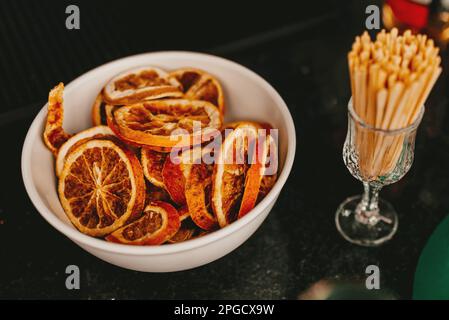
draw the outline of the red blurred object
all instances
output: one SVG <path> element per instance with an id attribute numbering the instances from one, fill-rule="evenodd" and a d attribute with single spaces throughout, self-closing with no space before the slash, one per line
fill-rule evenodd
<path id="1" fill-rule="evenodd" d="M 424 4 L 419 4 L 410 0 L 387 0 L 386 2 L 390 7 L 394 15 L 394 18 L 398 20 L 402 24 L 404 24 L 410 27 L 418 30 L 426 27 L 429 17 L 429 7 Z"/>

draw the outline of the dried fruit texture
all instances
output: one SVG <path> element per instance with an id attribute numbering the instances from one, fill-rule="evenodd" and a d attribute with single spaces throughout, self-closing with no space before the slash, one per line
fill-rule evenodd
<path id="1" fill-rule="evenodd" d="M 96 126 L 98 127 L 93 127 L 80 132 L 74 135 L 70 138 L 62 145 L 58 151 L 56 159 L 56 173 L 58 177 L 59 177 L 63 169 L 65 161 L 67 154 L 81 144 L 89 140 L 94 139 L 110 139 L 115 136 L 113 132 L 109 127 L 105 126 Z"/>
<path id="2" fill-rule="evenodd" d="M 260 188 L 257 201 L 256 203 L 259 203 L 268 193 L 271 190 L 275 183 L 277 178 L 277 174 L 273 174 L 275 175 L 265 175 L 262 179 Z"/>
<path id="3" fill-rule="evenodd" d="M 183 68 L 170 73 L 170 76 L 175 78 L 182 84 L 182 88 L 184 93 L 184 97 L 194 100 L 202 100 L 207 101 L 215 105 L 223 115 L 225 110 L 224 96 L 222 88 L 219 82 L 213 76 L 202 70 L 191 68 Z"/>
<path id="4" fill-rule="evenodd" d="M 187 207 L 181 207 L 178 211 L 180 218 L 181 222 L 181 226 L 177 233 L 171 238 L 167 242 L 167 244 L 173 243 L 177 243 L 185 241 L 196 238 L 207 232 L 200 228 L 190 219 L 190 215 Z"/>
<path id="5" fill-rule="evenodd" d="M 167 153 L 171 152 L 172 148 L 170 147 L 166 147 L 150 146 L 145 146 L 145 148 L 150 150 L 162 153 Z"/>
<path id="6" fill-rule="evenodd" d="M 239 204 L 244 191 L 245 176 L 249 167 L 249 161 L 253 156 L 252 154 L 255 150 L 255 144 L 258 134 L 258 127 L 249 123 L 245 123 L 236 126 L 234 130 L 225 138 L 220 149 L 214 169 L 212 191 L 212 206 L 220 227 L 224 227 L 236 219 L 239 209 Z"/>
<path id="7" fill-rule="evenodd" d="M 190 216 L 190 212 L 187 206 L 184 206 L 180 208 L 179 207 L 178 211 L 180 219 L 180 221 L 183 221 L 189 218 Z"/>
<path id="8" fill-rule="evenodd" d="M 208 231 L 202 230 L 194 234 L 194 237 L 193 235 L 192 239 L 197 238 L 199 238 L 207 235 L 211 233 L 211 231 Z"/>
<path id="9" fill-rule="evenodd" d="M 273 162 L 277 169 L 277 147 L 274 140 L 271 135 L 265 136 L 259 136 L 257 142 L 259 145 L 254 155 L 255 158 L 246 175 L 245 186 L 238 215 L 238 219 L 242 217 L 252 210 L 262 195 L 265 196 L 269 191 L 273 185 L 276 179 L 276 173 L 272 173 L 267 170 L 271 164 L 267 162 Z"/>
<path id="10" fill-rule="evenodd" d="M 167 241 L 169 243 L 177 243 L 185 241 L 192 239 L 197 231 L 195 228 L 187 224 L 182 224 L 180 228 L 176 234 Z"/>
<path id="11" fill-rule="evenodd" d="M 157 187 L 150 183 L 147 183 L 146 190 L 146 197 L 145 204 L 149 204 L 150 202 L 157 201 L 171 202 L 172 201 L 170 197 L 170 196 L 165 189 Z"/>
<path id="12" fill-rule="evenodd" d="M 181 228 L 172 238 L 167 241 L 170 243 L 177 243 L 181 242 L 186 241 L 192 238 L 195 233 L 195 230 L 193 229 L 185 228 Z"/>
<path id="13" fill-rule="evenodd" d="M 217 108 L 210 103 L 205 101 L 195 101 L 183 99 L 174 99 L 169 100 L 161 100 L 145 102 L 116 108 L 106 105 L 107 120 L 110 127 L 120 138 L 127 142 L 135 145 L 155 147 L 183 147 L 208 141 L 216 135 L 221 126 L 222 122 L 221 116 Z"/>
<path id="14" fill-rule="evenodd" d="M 164 188 L 164 183 L 162 175 L 162 170 L 167 157 L 169 153 L 163 153 L 151 150 L 152 149 L 142 148 L 141 151 L 141 161 L 145 176 L 148 180 L 150 182 L 154 185 L 160 188 Z"/>
<path id="15" fill-rule="evenodd" d="M 170 195 L 173 201 L 179 205 L 186 205 L 186 197 L 185 192 L 186 180 L 190 173 L 191 166 L 196 163 L 201 163 L 201 159 L 203 152 L 202 147 L 194 147 L 196 148 L 183 150 L 179 155 L 171 154 L 166 159 L 163 167 L 162 174 L 165 188 Z"/>
<path id="16" fill-rule="evenodd" d="M 232 122 L 229 122 L 224 124 L 222 128 L 222 130 L 230 129 L 233 130 L 240 126 L 251 126 L 258 129 L 267 129 L 269 128 L 264 127 L 264 125 L 257 122 L 251 121 L 236 121 Z"/>
<path id="17" fill-rule="evenodd" d="M 174 77 L 169 77 L 167 73 L 159 68 L 151 67 L 144 67 L 126 71 L 116 76 L 107 83 L 103 91 L 104 100 L 109 104 L 118 105 L 130 104 L 145 100 L 150 100 L 171 97 L 180 97 L 183 95 L 180 84 Z"/>
<path id="18" fill-rule="evenodd" d="M 97 96 L 92 107 L 91 115 L 92 119 L 92 122 L 93 126 L 107 125 L 106 115 L 106 111 L 105 108 L 106 104 L 103 98 L 103 94 L 101 91 Z"/>
<path id="19" fill-rule="evenodd" d="M 178 231 L 181 225 L 178 212 L 173 206 L 165 202 L 159 201 L 154 201 L 145 207 L 142 217 L 130 224 L 117 230 L 105 238 L 106 240 L 123 244 L 140 245 L 160 245 L 172 238 Z"/>
<path id="20" fill-rule="evenodd" d="M 102 237 L 121 227 L 128 221 L 140 214 L 143 208 L 145 197 L 145 185 L 142 170 L 139 162 L 133 153 L 111 141 L 94 139 L 81 144 L 66 157 L 65 163 L 59 179 L 58 191 L 61 203 L 71 222 L 83 233 L 97 237 Z"/>
<path id="21" fill-rule="evenodd" d="M 203 230 L 212 230 L 217 228 L 217 220 L 214 215 L 211 206 L 211 200 L 212 176 L 213 166 L 202 163 L 200 164 L 194 164 L 190 166 L 190 169 L 186 179 L 185 190 L 185 195 L 191 218 L 194 223 Z"/>
<path id="22" fill-rule="evenodd" d="M 172 200 L 179 205 L 186 205 L 185 190 L 185 178 L 184 169 L 185 163 L 184 165 L 178 156 L 173 162 L 171 157 L 167 156 L 164 163 L 162 171 L 163 183 Z"/>
<path id="23" fill-rule="evenodd" d="M 56 156 L 61 145 L 69 139 L 71 135 L 65 132 L 63 128 L 63 96 L 64 84 L 60 83 L 50 91 L 49 95 L 48 106 L 48 110 L 46 124 L 43 136 L 44 141 L 49 150 Z"/>
<path id="24" fill-rule="evenodd" d="M 269 192 L 276 180 L 276 173 L 267 176 L 268 167 L 266 159 L 277 155 L 277 146 L 264 140 L 261 154 L 254 154 L 259 129 L 271 129 L 271 125 L 249 121 L 241 121 L 222 124 L 225 105 L 222 87 L 216 78 L 204 71 L 192 68 L 179 69 L 169 73 L 155 67 L 144 67 L 123 72 L 109 81 L 96 98 L 92 108 L 92 122 L 95 126 L 72 136 L 63 131 L 63 83 L 56 86 L 49 94 L 48 114 L 44 135 L 45 144 L 56 156 L 56 173 L 59 178 L 58 191 L 61 203 L 67 215 L 76 228 L 85 234 L 97 237 L 105 237 L 109 241 L 134 245 L 159 245 L 165 243 L 176 243 L 203 236 L 244 216 Z M 221 139 L 211 140 L 221 134 Z M 181 151 L 176 157 L 174 151 Z"/>

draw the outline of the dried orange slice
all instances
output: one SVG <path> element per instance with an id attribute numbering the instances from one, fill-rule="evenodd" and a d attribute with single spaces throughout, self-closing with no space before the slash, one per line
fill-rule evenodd
<path id="1" fill-rule="evenodd" d="M 258 198 L 256 203 L 260 202 L 268 193 L 274 185 L 276 181 L 277 177 L 277 174 L 272 174 L 274 175 L 265 175 L 262 179 L 260 188 Z"/>
<path id="2" fill-rule="evenodd" d="M 271 135 L 266 136 L 259 136 L 257 152 L 254 153 L 255 159 L 248 170 L 246 175 L 245 186 L 239 211 L 238 218 L 240 218 L 247 214 L 249 211 L 253 209 L 260 197 L 261 192 L 265 195 L 272 187 L 276 179 L 277 164 L 277 148 L 274 140 Z M 275 172 L 268 172 L 267 167 L 269 166 L 268 161 L 268 156 L 270 155 L 270 161 L 275 161 L 276 163 L 273 164 L 276 168 Z"/>
<path id="3" fill-rule="evenodd" d="M 170 73 L 170 76 L 176 78 L 182 85 L 184 96 L 189 99 L 198 100 L 202 100 L 210 102 L 216 106 L 223 115 L 225 107 L 223 91 L 219 82 L 212 76 L 204 71 L 193 68 L 184 68 L 182 69 L 176 70 Z"/>
<path id="4" fill-rule="evenodd" d="M 91 115 L 92 119 L 93 126 L 107 125 L 106 115 L 106 111 L 105 108 L 106 104 L 103 98 L 103 94 L 101 91 L 97 96 L 92 107 Z"/>
<path id="5" fill-rule="evenodd" d="M 199 238 L 207 235 L 211 233 L 213 231 L 208 231 L 203 230 L 199 231 L 196 235 L 195 234 L 193 238 Z"/>
<path id="6" fill-rule="evenodd" d="M 184 219 L 186 220 L 182 221 L 181 226 L 177 233 L 171 238 L 166 242 L 168 243 L 177 243 L 189 240 L 195 237 L 200 231 L 191 220 L 192 219 Z M 186 210 L 188 209 L 184 206 L 182 210 Z M 183 215 L 182 216 L 180 212 L 180 217 L 184 216 Z M 178 209 L 179 212 L 182 209 Z"/>
<path id="7" fill-rule="evenodd" d="M 209 102 L 183 99 L 149 101 L 121 107 L 116 107 L 106 106 L 107 118 L 108 124 L 117 135 L 127 142 L 136 145 L 158 147 L 183 147 L 208 141 L 217 134 L 222 122 L 221 115 L 216 107 Z"/>
<path id="8" fill-rule="evenodd" d="M 203 230 L 214 230 L 217 226 L 217 220 L 213 214 L 210 201 L 211 197 L 212 177 L 213 166 L 203 163 L 199 164 L 194 164 L 190 166 L 189 174 L 186 179 L 185 190 L 185 195 L 191 218 L 194 223 Z"/>
<path id="9" fill-rule="evenodd" d="M 180 205 L 186 205 L 185 189 L 186 179 L 190 172 L 190 168 L 192 164 L 201 162 L 202 152 L 203 154 L 201 147 L 196 147 L 192 149 L 181 150 L 181 154 L 169 154 L 166 159 L 162 171 L 162 175 L 165 188 L 174 202 Z"/>
<path id="10" fill-rule="evenodd" d="M 64 167 L 64 162 L 67 155 L 72 149 L 77 147 L 79 144 L 84 142 L 90 139 L 99 139 L 107 137 L 115 136 L 113 132 L 109 127 L 105 126 L 96 126 L 80 132 L 76 134 L 66 141 L 60 148 L 57 154 L 56 163 L 56 173 L 59 177 Z"/>
<path id="11" fill-rule="evenodd" d="M 160 201 L 154 201 L 145 207 L 142 217 L 134 222 L 119 229 L 106 237 L 106 240 L 123 244 L 140 245 L 158 245 L 162 244 L 171 238 L 177 233 L 181 226 L 178 213 L 174 207 L 168 203 Z"/>
<path id="12" fill-rule="evenodd" d="M 63 128 L 63 96 L 64 84 L 60 83 L 50 91 L 49 95 L 48 106 L 48 110 L 46 124 L 43 136 L 44 141 L 46 145 L 52 153 L 56 156 L 61 145 L 69 139 L 71 135 L 65 132 Z"/>
<path id="13" fill-rule="evenodd" d="M 220 227 L 224 227 L 236 219 L 239 208 L 238 204 L 244 192 L 245 176 L 249 166 L 250 159 L 252 159 L 258 134 L 258 127 L 250 123 L 245 123 L 236 126 L 234 130 L 225 138 L 217 157 L 214 172 L 212 190 L 212 206 Z"/>
<path id="14" fill-rule="evenodd" d="M 210 230 L 215 229 L 217 222 L 210 208 L 210 200 L 213 165 L 204 163 L 202 160 L 203 155 L 212 151 L 206 148 L 196 147 L 184 151 L 174 159 L 167 157 L 163 170 L 163 176 L 165 188 L 171 196 L 172 200 L 181 205 L 187 204 L 188 212 L 191 219 L 197 226 L 205 230 Z"/>
<path id="15" fill-rule="evenodd" d="M 265 174 L 262 179 L 261 182 L 258 198 L 256 203 L 261 201 L 268 193 L 271 189 L 275 183 L 277 179 L 277 174 L 279 162 L 278 153 L 278 147 L 275 140 L 271 140 L 268 153 L 269 155 L 269 164 L 267 161 L 265 168 Z M 273 127 L 269 124 L 264 123 L 263 126 L 266 130 L 271 130 Z M 273 167 L 268 166 L 272 163 Z M 273 139 L 271 135 L 269 136 Z"/>
<path id="16" fill-rule="evenodd" d="M 188 207 L 186 206 L 184 206 L 180 208 L 179 207 L 178 211 L 180 219 L 180 221 L 183 221 L 190 217 L 190 213 Z"/>
<path id="17" fill-rule="evenodd" d="M 168 243 L 176 243 L 185 241 L 190 239 L 193 238 L 198 229 L 195 226 L 192 222 L 190 218 L 190 213 L 187 206 L 182 207 L 178 209 L 179 218 L 181 222 L 181 226 L 177 233 L 171 238 L 168 241 Z"/>
<path id="18" fill-rule="evenodd" d="M 149 146 L 145 146 L 145 148 L 151 150 L 162 153 L 167 153 L 171 152 L 172 148 L 168 147 L 163 147 Z"/>
<path id="19" fill-rule="evenodd" d="M 145 203 L 148 204 L 153 201 L 162 201 L 167 202 L 171 201 L 170 195 L 169 195 L 165 189 L 157 187 L 150 183 L 147 183 L 146 188 L 146 198 Z"/>
<path id="20" fill-rule="evenodd" d="M 174 77 L 169 77 L 166 72 L 158 68 L 147 66 L 149 67 L 141 67 L 126 71 L 116 76 L 107 83 L 103 91 L 104 99 L 107 103 L 114 105 L 123 104 L 130 104 L 145 100 L 157 99 L 167 97 L 181 97 L 183 94 L 180 89 L 181 85 Z"/>
<path id="21" fill-rule="evenodd" d="M 191 228 L 182 226 L 176 234 L 168 240 L 168 243 L 177 243 L 189 240 L 190 239 L 192 239 L 196 231 L 194 228 Z"/>
<path id="22" fill-rule="evenodd" d="M 93 139 L 81 144 L 67 155 L 64 166 L 59 178 L 58 193 L 62 205 L 71 222 L 82 232 L 91 236 L 100 237 L 108 234 L 124 225 L 127 221 L 131 220 L 141 213 L 144 205 L 145 195 L 145 187 L 142 169 L 138 160 L 132 152 L 112 141 Z"/>
<path id="23" fill-rule="evenodd" d="M 124 142 L 129 146 L 133 147 L 134 148 L 138 148 L 142 147 L 142 145 L 132 141 L 128 139 L 124 136 L 121 133 L 113 118 L 113 112 L 119 107 L 117 107 L 110 105 L 106 105 L 105 107 L 107 123 L 108 126 L 120 140 Z M 146 146 L 144 147 L 150 149 L 150 146 Z"/>
<path id="24" fill-rule="evenodd" d="M 173 162 L 169 154 L 166 158 L 163 167 L 162 172 L 163 184 L 168 193 L 169 193 L 172 200 L 179 205 L 186 205 L 185 190 L 185 182 L 184 165 L 181 161 L 179 155 Z"/>
<path id="25" fill-rule="evenodd" d="M 163 153 L 151 150 L 147 148 L 141 148 L 141 161 L 145 177 L 154 185 L 160 188 L 164 188 L 164 183 L 162 175 L 162 170 L 167 157 L 168 153 Z"/>
<path id="26" fill-rule="evenodd" d="M 223 124 L 222 130 L 231 129 L 233 130 L 240 126 L 249 125 L 247 126 L 252 126 L 258 129 L 262 129 L 264 128 L 263 125 L 257 122 L 253 121 L 233 121 L 235 122 L 230 122 Z"/>

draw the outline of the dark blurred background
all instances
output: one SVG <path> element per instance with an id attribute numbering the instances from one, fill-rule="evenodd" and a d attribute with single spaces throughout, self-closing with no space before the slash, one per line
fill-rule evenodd
<path id="1" fill-rule="evenodd" d="M 279 46 L 295 39 L 300 31 L 305 30 L 308 25 L 317 23 L 357 4 L 360 1 L 307 1 L 300 4 L 292 2 L 263 2 L 249 5 L 241 2 L 194 1 L 196 2 L 134 1 L 0 1 L 0 57 L 2 80 L 1 92 L 2 102 L 1 110 L 6 111 L 35 102 L 45 101 L 49 89 L 57 82 L 62 81 L 67 82 L 92 68 L 111 60 L 142 52 L 162 50 L 190 50 L 210 52 L 228 56 L 250 50 L 256 50 L 260 44 Z M 81 15 L 81 30 L 69 30 L 65 29 L 66 7 L 71 4 L 79 5 Z M 354 35 L 364 26 L 361 20 L 359 30 L 353 30 Z M 341 23 L 347 24 L 348 15 Z"/>
<path id="2" fill-rule="evenodd" d="M 335 229 L 334 216 L 336 208 L 345 197 L 361 192 L 361 185 L 349 173 L 343 164 L 341 152 L 346 132 L 346 107 L 350 94 L 347 70 L 346 55 L 355 36 L 365 30 L 366 6 L 380 1 L 339 1 L 335 0 L 250 2 L 213 1 L 173 2 L 138 1 L 2 1 L 0 5 L 0 133 L 2 144 L 0 198 L 0 298 L 82 298 L 103 299 L 122 298 L 161 299 L 165 298 L 294 299 L 307 288 L 321 279 L 364 281 L 366 265 L 375 264 L 380 266 L 382 287 L 390 289 L 397 298 L 412 298 L 413 278 L 419 255 L 429 236 L 448 211 L 449 143 L 447 125 L 447 76 L 441 78 L 434 92 L 418 138 L 415 163 L 409 174 L 400 182 L 384 190 L 381 194 L 395 205 L 400 217 L 399 233 L 391 242 L 380 248 L 360 248 L 345 242 Z M 276 88 L 288 104 L 296 125 L 298 145 L 294 168 L 277 204 L 263 225 L 244 245 L 220 260 L 193 270 L 169 274 L 147 274 L 125 270 L 108 264 L 90 255 L 52 228 L 35 210 L 24 190 L 20 169 L 21 149 L 26 132 L 33 118 L 45 102 L 49 89 L 61 81 L 67 83 L 90 69 L 109 61 L 133 54 L 158 50 L 190 50 L 212 53 L 238 62 L 260 74 Z M 65 266 L 77 264 L 81 271 L 81 291 L 70 291 L 65 288 Z M 70 4 L 78 4 L 81 14 L 81 30 L 65 29 L 65 7 Z"/>

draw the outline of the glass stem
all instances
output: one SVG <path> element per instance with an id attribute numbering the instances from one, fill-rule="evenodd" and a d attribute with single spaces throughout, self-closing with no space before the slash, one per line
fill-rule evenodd
<path id="1" fill-rule="evenodd" d="M 364 224 L 375 226 L 382 218 L 379 212 L 379 192 L 381 187 L 377 185 L 371 184 L 368 182 L 363 182 L 364 188 L 364 193 L 361 201 L 358 205 L 356 209 L 356 213 L 355 217 L 358 222 Z"/>

